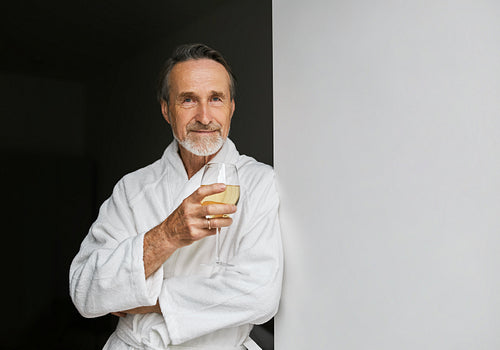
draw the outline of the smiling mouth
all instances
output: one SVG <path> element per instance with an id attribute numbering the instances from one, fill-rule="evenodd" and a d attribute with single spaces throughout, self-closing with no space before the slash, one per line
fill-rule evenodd
<path id="1" fill-rule="evenodd" d="M 191 130 L 188 132 L 193 132 L 199 134 L 210 134 L 216 132 L 221 132 L 218 130 Z"/>

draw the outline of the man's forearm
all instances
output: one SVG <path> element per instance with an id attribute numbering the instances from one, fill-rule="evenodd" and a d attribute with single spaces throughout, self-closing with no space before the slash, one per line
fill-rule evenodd
<path id="1" fill-rule="evenodd" d="M 154 305 L 150 306 L 143 306 L 117 312 L 114 312 L 110 313 L 116 316 L 123 317 L 124 317 L 128 314 L 140 314 L 153 313 L 157 313 L 162 314 L 161 310 L 159 306 L 159 302 L 157 301 L 158 302 Z"/>
<path id="2" fill-rule="evenodd" d="M 158 302 L 154 305 L 150 306 L 143 306 L 127 310 L 123 311 L 124 313 L 137 314 L 156 313 L 160 313 L 161 315 L 161 310 L 159 306 L 159 302 L 157 301 Z"/>
<path id="3" fill-rule="evenodd" d="M 174 253 L 177 248 L 169 242 L 165 234 L 164 229 L 165 222 L 164 221 L 146 233 L 144 237 L 143 252 L 143 256 L 145 276 L 146 279 L 152 274 Z"/>

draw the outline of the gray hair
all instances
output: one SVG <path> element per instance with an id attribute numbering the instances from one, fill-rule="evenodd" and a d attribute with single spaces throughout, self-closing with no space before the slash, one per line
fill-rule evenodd
<path id="1" fill-rule="evenodd" d="M 231 100 L 234 100 L 235 95 L 236 81 L 234 74 L 233 74 L 229 65 L 222 55 L 217 51 L 203 44 L 185 44 L 177 47 L 174 51 L 171 57 L 165 62 L 160 74 L 158 83 L 157 98 L 159 103 L 163 100 L 169 103 L 169 91 L 170 93 L 169 78 L 170 74 L 174 66 L 178 63 L 190 60 L 205 59 L 211 59 L 221 64 L 226 70 L 230 78 L 229 88 Z"/>

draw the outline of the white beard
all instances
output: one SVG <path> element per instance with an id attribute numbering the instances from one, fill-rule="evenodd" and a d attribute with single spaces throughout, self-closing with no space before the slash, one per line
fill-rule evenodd
<path id="1" fill-rule="evenodd" d="M 197 156 L 209 156 L 214 154 L 218 152 L 221 148 L 225 142 L 225 138 L 224 138 L 218 133 L 214 135 L 198 137 L 192 134 L 188 134 L 185 140 L 182 141 L 178 139 L 174 132 L 173 134 L 174 137 L 180 145 L 188 151 L 192 153 Z"/>

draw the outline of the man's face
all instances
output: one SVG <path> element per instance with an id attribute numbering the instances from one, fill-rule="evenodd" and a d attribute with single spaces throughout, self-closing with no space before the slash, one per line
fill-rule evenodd
<path id="1" fill-rule="evenodd" d="M 180 145 L 192 153 L 201 156 L 205 156 L 213 154 L 219 150 L 229 133 L 230 123 L 235 107 L 234 102 L 230 97 L 230 92 L 229 88 L 230 80 L 228 73 L 222 65 L 210 59 L 200 59 L 181 62 L 175 65 L 170 73 L 169 80 L 170 87 L 169 104 L 162 100 L 162 112 L 167 122 L 171 125 L 174 136 L 178 141 Z"/>

